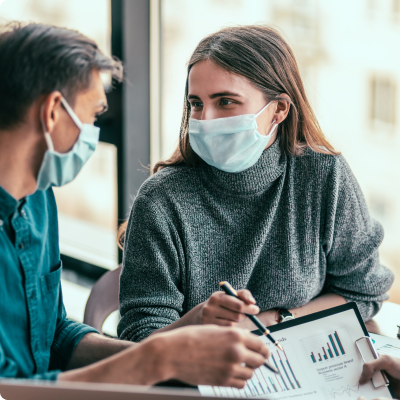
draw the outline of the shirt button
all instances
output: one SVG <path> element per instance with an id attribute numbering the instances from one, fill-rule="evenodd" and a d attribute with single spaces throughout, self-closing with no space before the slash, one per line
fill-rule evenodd
<path id="1" fill-rule="evenodd" d="M 22 241 L 18 246 L 20 250 L 24 249 L 24 244 Z"/>
<path id="2" fill-rule="evenodd" d="M 0 229 L 4 224 L 3 219 L 2 221 L 0 218 Z"/>
<path id="3" fill-rule="evenodd" d="M 27 214 L 26 214 L 25 210 L 21 210 L 21 213 L 22 217 L 26 219 L 27 218 Z"/>

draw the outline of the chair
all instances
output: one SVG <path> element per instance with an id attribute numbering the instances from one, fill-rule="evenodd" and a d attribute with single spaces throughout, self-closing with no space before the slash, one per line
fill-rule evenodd
<path id="1" fill-rule="evenodd" d="M 92 289 L 85 308 L 84 317 L 84 323 L 94 328 L 103 334 L 102 329 L 104 322 L 111 313 L 119 309 L 119 279 L 122 268 L 121 264 L 117 269 L 105 273 L 95 284 Z"/>

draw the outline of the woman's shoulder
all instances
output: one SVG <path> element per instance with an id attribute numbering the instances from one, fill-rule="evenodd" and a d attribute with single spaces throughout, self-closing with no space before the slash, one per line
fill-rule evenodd
<path id="1" fill-rule="evenodd" d="M 324 170 L 327 172 L 329 171 L 348 170 L 349 168 L 347 162 L 342 154 L 336 154 L 326 153 L 325 149 L 321 149 L 321 152 L 315 151 L 309 147 L 304 150 L 302 154 L 298 156 L 292 157 L 293 165 L 303 167 L 306 165 L 310 167 L 319 171 Z"/>
<path id="2" fill-rule="evenodd" d="M 197 180 L 198 174 L 198 168 L 185 165 L 179 165 L 177 166 L 168 166 L 163 168 L 148 178 L 139 189 L 138 196 L 153 196 L 168 192 L 181 191 L 182 189 L 192 187 Z"/>

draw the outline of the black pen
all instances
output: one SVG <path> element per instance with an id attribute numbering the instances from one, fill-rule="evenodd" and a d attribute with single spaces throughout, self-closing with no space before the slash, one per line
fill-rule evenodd
<path id="1" fill-rule="evenodd" d="M 244 314 L 257 326 L 257 328 L 261 331 L 263 335 L 266 335 L 269 340 L 283 352 L 283 347 L 270 335 L 270 331 L 266 328 L 256 316 L 248 314 Z M 239 298 L 236 290 L 226 281 L 222 281 L 219 285 L 222 290 L 228 295 Z M 273 365 L 268 362 L 270 361 L 265 360 L 264 366 L 275 373 L 280 374 L 280 373 Z"/>

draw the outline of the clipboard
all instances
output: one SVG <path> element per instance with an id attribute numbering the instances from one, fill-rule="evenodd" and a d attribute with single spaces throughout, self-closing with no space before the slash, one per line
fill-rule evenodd
<path id="1" fill-rule="evenodd" d="M 268 327 L 272 334 L 277 333 L 286 329 L 314 321 L 350 310 L 353 310 L 362 330 L 365 335 L 355 340 L 355 344 L 364 363 L 373 361 L 379 357 L 374 347 L 366 327 L 357 306 L 355 302 L 349 302 L 349 303 L 318 312 L 275 325 Z M 371 379 L 372 384 L 376 389 L 384 387 L 386 386 L 393 398 L 393 393 L 389 385 L 389 381 L 385 372 L 383 371 L 377 371 Z M 259 330 L 255 330 L 251 332 L 262 337 L 262 333 Z"/>
<path id="2" fill-rule="evenodd" d="M 394 397 L 385 374 L 378 371 L 368 384 L 360 385 L 359 380 L 363 363 L 371 361 L 378 357 L 359 311 L 356 303 L 352 302 L 268 327 L 273 337 L 283 347 L 283 351 L 276 348 L 271 341 L 258 330 L 252 332 L 257 335 L 270 347 L 270 362 L 279 370 L 279 374 L 275 374 L 262 367 L 255 371 L 252 378 L 247 381 L 243 389 L 239 389 L 214 386 L 199 386 L 200 393 L 204 396 L 213 397 L 250 398 L 269 398 L 271 394 L 273 399 L 303 398 L 303 400 L 340 399 L 357 400 L 361 395 L 367 398 L 386 397 Z"/>

